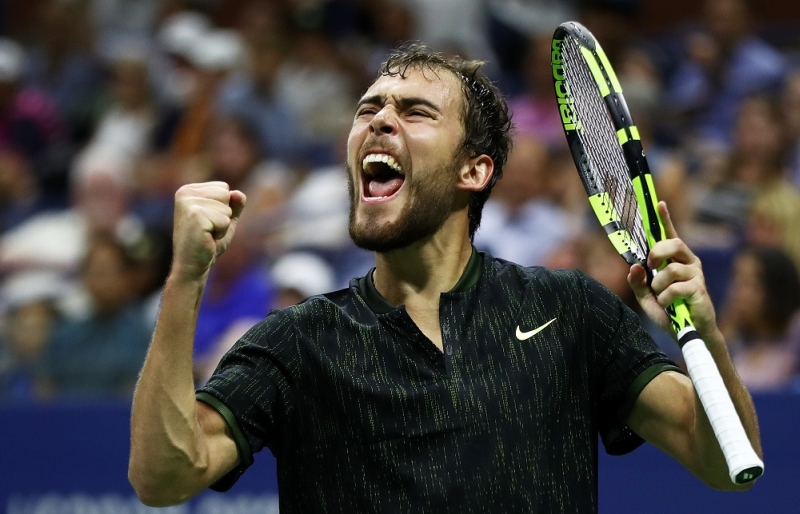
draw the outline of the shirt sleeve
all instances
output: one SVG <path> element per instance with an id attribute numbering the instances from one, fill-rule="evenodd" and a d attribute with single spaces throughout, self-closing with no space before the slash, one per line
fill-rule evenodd
<path id="1" fill-rule="evenodd" d="M 208 382 L 197 391 L 196 398 L 218 411 L 230 428 L 239 453 L 239 465 L 210 487 L 214 490 L 227 491 L 253 462 L 253 455 L 266 446 L 275 454 L 280 452 L 281 431 L 292 405 L 293 391 L 299 358 L 291 318 L 280 311 L 274 311 L 269 316 L 249 330 L 222 359 Z"/>
<path id="2" fill-rule="evenodd" d="M 609 290 L 591 278 L 584 276 L 588 301 L 590 329 L 592 334 L 595 364 L 595 373 L 600 435 L 607 452 L 613 455 L 620 455 L 633 451 L 645 441 L 629 429 L 625 423 L 639 394 L 650 381 L 662 372 L 670 370 L 684 372 L 664 354 L 643 327 L 638 315 Z"/>

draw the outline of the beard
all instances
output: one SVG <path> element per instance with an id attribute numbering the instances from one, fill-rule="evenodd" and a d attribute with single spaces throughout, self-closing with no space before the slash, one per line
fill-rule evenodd
<path id="1" fill-rule="evenodd" d="M 356 213 L 360 193 L 356 191 L 351 167 L 347 165 L 348 187 L 350 196 L 349 233 L 355 245 L 369 251 L 383 253 L 403 248 L 434 235 L 443 225 L 450 215 L 456 191 L 458 164 L 440 166 L 432 172 L 422 175 L 430 177 L 429 182 L 413 181 L 404 184 L 407 188 L 407 202 L 395 220 L 389 223 L 379 224 L 369 219 L 362 219 L 359 224 L 356 220 Z"/>

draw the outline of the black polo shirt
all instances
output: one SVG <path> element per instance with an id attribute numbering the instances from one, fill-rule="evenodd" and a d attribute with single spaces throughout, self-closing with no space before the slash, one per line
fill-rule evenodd
<path id="1" fill-rule="evenodd" d="M 441 294 L 440 317 L 444 351 L 440 351 L 416 326 L 403 307 L 391 306 L 375 289 L 371 274 L 352 281 L 349 287 L 270 314 L 246 334 L 223 359 L 215 373 L 196 397 L 218 410 L 232 427 L 242 463 L 213 487 L 225 491 L 252 462 L 253 454 L 266 446 L 276 456 L 281 514 L 323 512 L 490 512 L 596 512 L 598 432 L 609 454 L 628 453 L 643 442 L 622 424 L 640 391 L 657 373 L 676 368 L 642 329 L 638 317 L 607 289 L 578 271 L 522 267 L 475 251 L 462 278 L 452 291 Z"/>

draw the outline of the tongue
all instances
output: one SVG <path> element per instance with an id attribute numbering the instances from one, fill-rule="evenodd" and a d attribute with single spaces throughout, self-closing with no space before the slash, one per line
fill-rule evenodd
<path id="1" fill-rule="evenodd" d="M 395 177 L 383 182 L 375 180 L 370 180 L 368 188 L 369 192 L 372 197 L 386 197 L 390 196 L 399 190 L 403 183 L 403 179 L 399 177 Z"/>

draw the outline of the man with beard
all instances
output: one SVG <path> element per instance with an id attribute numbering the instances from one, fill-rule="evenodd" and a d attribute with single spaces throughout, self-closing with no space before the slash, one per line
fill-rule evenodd
<path id="1" fill-rule="evenodd" d="M 523 267 L 476 252 L 471 243 L 490 189 L 501 174 L 510 145 L 510 124 L 504 100 L 475 62 L 444 58 L 419 45 L 393 54 L 358 104 L 348 143 L 352 239 L 376 255 L 376 268 L 345 288 L 272 313 L 245 335 L 224 358 L 206 386 L 194 393 L 191 374 L 191 343 L 199 301 L 209 269 L 228 245 L 245 202 L 244 195 L 219 182 L 184 186 L 176 195 L 174 264 L 165 288 L 156 332 L 139 382 L 133 409 L 130 479 L 140 499 L 151 506 L 178 503 L 209 487 L 226 491 L 253 461 L 253 454 L 267 446 L 277 458 L 280 512 L 596 512 L 598 432 L 608 453 L 627 453 L 646 440 L 665 450 L 711 486 L 734 490 L 721 451 L 688 378 L 662 354 L 642 329 L 635 314 L 606 289 L 579 272 Z M 757 423 L 749 395 L 736 376 L 717 326 L 698 260 L 676 236 L 664 205 L 660 206 L 671 238 L 654 246 L 649 265 L 672 261 L 648 287 L 643 267 L 633 266 L 629 280 L 645 310 L 666 328 L 669 324 L 662 307 L 677 297 L 685 298 L 701 333 L 709 343 L 754 445 L 759 448 Z"/>

